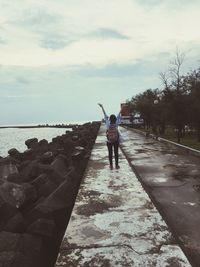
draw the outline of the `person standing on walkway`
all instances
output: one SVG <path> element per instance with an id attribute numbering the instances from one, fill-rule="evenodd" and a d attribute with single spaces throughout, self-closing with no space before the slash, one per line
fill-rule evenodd
<path id="1" fill-rule="evenodd" d="M 115 165 L 116 169 L 119 169 L 119 156 L 118 152 L 119 146 L 119 142 L 121 138 L 121 135 L 118 129 L 118 125 L 120 124 L 121 112 L 121 110 L 119 113 L 117 117 L 113 114 L 109 117 L 106 113 L 102 104 L 99 103 L 98 105 L 100 106 L 103 112 L 107 130 L 106 132 L 107 140 L 108 155 L 109 157 L 110 169 L 113 169 L 113 150 L 114 148 Z"/>

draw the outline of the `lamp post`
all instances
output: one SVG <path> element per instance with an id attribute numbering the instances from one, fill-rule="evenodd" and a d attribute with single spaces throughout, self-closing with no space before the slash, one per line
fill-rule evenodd
<path id="1" fill-rule="evenodd" d="M 160 117 L 159 106 L 160 106 L 159 104 L 162 99 L 162 95 L 160 94 L 158 94 L 156 98 L 153 102 L 154 108 L 154 117 L 153 130 L 154 134 L 158 135 L 156 134 L 158 134 L 157 127 L 159 125 L 160 121 Z"/>

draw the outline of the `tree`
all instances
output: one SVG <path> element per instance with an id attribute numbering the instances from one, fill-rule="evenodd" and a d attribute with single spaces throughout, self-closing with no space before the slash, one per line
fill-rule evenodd
<path id="1" fill-rule="evenodd" d="M 162 134 L 162 136 L 165 132 L 166 124 L 172 123 L 171 119 L 173 114 L 172 113 L 171 105 L 173 97 L 173 91 L 170 84 L 170 79 L 169 72 L 165 71 L 166 72 L 161 72 L 159 73 L 159 77 L 161 80 L 164 86 L 164 88 L 162 91 L 162 97 L 160 101 L 161 106 L 162 106 L 161 111 L 160 118 L 161 116 L 160 134 Z"/>
<path id="2" fill-rule="evenodd" d="M 170 63 L 169 71 L 166 73 L 161 73 L 160 76 L 162 80 L 165 87 L 164 92 L 165 90 L 166 100 L 170 95 L 170 102 L 167 103 L 166 107 L 170 108 L 170 112 L 171 122 L 173 123 L 177 130 L 177 140 L 179 144 L 180 142 L 186 121 L 186 117 L 185 100 L 185 93 L 183 89 L 183 77 L 181 74 L 181 68 L 183 64 L 185 58 L 185 54 L 180 52 L 178 49 L 176 49 L 175 56 L 173 60 Z M 169 79 L 171 80 L 169 86 Z"/>
<path id="3" fill-rule="evenodd" d="M 144 120 L 144 124 L 146 129 L 147 127 L 147 131 L 151 126 L 152 128 L 152 129 L 156 134 L 157 130 L 157 127 L 159 123 L 159 116 L 160 112 L 158 110 L 159 106 L 154 104 L 154 101 L 158 99 L 158 96 L 160 92 L 158 89 L 147 89 L 146 91 L 133 97 L 131 101 L 131 105 L 133 108 L 135 112 L 139 112 Z"/>
<path id="4" fill-rule="evenodd" d="M 184 80 L 185 84 L 185 87 L 188 93 L 188 99 L 189 115 L 188 113 L 190 123 L 196 129 L 197 133 L 198 142 L 200 142 L 200 68 L 197 70 L 195 70 L 186 76 Z"/>
<path id="5" fill-rule="evenodd" d="M 180 52 L 178 48 L 176 48 L 175 56 L 173 60 L 170 62 L 170 66 L 169 70 L 172 80 L 172 84 L 174 85 L 177 92 L 177 94 L 181 94 L 181 79 L 182 81 L 181 68 L 182 66 L 185 58 L 185 54 Z"/>

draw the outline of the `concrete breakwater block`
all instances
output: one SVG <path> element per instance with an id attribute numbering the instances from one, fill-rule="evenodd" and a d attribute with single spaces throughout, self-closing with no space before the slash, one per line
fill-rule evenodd
<path id="1" fill-rule="evenodd" d="M 3 159 L 1 159 L 0 162 L 0 174 L 1 180 L 5 179 L 3 180 L 7 179 L 8 176 L 13 174 L 17 174 L 18 172 L 18 168 L 17 170 L 16 164 L 11 161 L 6 161 Z"/>
<path id="2" fill-rule="evenodd" d="M 100 126 L 99 121 L 78 126 L 71 131 L 66 131 L 66 134 L 53 138 L 51 143 L 44 139 L 40 141 L 36 138 L 31 138 L 26 140 L 27 150 L 21 153 L 17 149 L 13 148 L 8 151 L 8 156 L 4 158 L 0 158 L 0 258 L 0 266 L 17 267 L 50 267 L 54 265 L 63 234 L 67 226 L 83 174 Z"/>
<path id="3" fill-rule="evenodd" d="M 5 182 L 1 185 L 0 186 L 0 195 L 6 203 L 8 203 L 13 206 L 17 208 L 18 208 L 26 204 L 30 201 L 35 201 L 37 198 L 37 193 L 35 189 L 31 184 L 27 183 L 19 184 L 9 182 Z"/>
<path id="4" fill-rule="evenodd" d="M 27 266 L 32 267 L 37 267 L 35 266 L 41 267 L 45 266 L 46 258 L 48 258 L 47 251 L 45 251 L 45 247 L 43 245 L 42 240 L 40 237 L 24 233 L 24 234 L 13 233 L 2 231 L 4 232 L 0 232 L 0 266 L 13 267 Z M 43 257 L 38 257 L 39 253 L 43 253 Z"/>

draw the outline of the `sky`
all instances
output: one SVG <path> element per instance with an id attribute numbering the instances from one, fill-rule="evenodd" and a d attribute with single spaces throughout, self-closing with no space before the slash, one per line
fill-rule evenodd
<path id="1" fill-rule="evenodd" d="M 119 112 L 120 104 L 149 88 L 162 88 L 162 84 L 159 78 L 159 72 L 166 70 L 174 56 L 177 48 L 186 55 L 182 70 L 183 74 L 199 67 L 200 51 L 200 32 L 198 28 L 200 24 L 200 0 L 194 0 L 58 0 L 0 0 L 0 125 L 7 125 L 45 123 L 100 120 L 102 116 L 101 109 L 97 106 L 99 102 L 103 104 L 108 114 Z"/>

